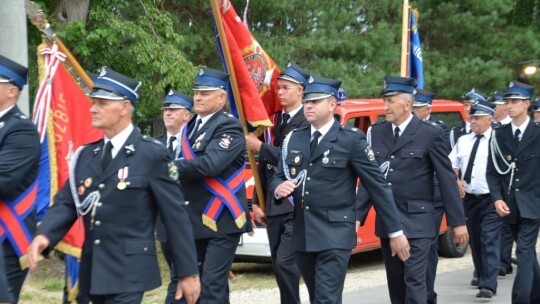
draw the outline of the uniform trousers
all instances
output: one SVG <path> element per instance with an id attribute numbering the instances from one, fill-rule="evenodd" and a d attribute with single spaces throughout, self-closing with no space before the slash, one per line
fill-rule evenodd
<path id="1" fill-rule="evenodd" d="M 211 238 L 199 239 L 195 239 L 200 278 L 201 282 L 201 293 L 199 299 L 198 304 L 229 304 L 229 296 L 228 275 L 231 269 L 237 247 L 242 233 L 232 234 L 222 235 Z"/>
<path id="2" fill-rule="evenodd" d="M 8 287 L 8 282 L 5 269 L 5 266 L 3 250 L 3 246 L 0 246 L 0 302 L 5 302 L 9 303 L 13 302 L 13 297 L 12 297 Z"/>
<path id="3" fill-rule="evenodd" d="M 300 302 L 299 290 L 300 272 L 296 263 L 293 239 L 293 213 L 280 214 L 282 215 L 267 216 L 267 231 L 271 253 L 273 269 L 276 280 L 280 293 L 280 303 L 284 304 L 291 303 L 295 304 Z"/>
<path id="4" fill-rule="evenodd" d="M 481 195 L 466 194 L 463 200 L 466 223 L 469 235 L 469 243 L 471 250 L 473 262 L 478 280 L 478 289 L 487 288 L 496 294 L 497 286 L 497 278 L 499 270 L 500 254 L 500 233 L 503 222 L 499 215 L 496 212 L 493 204 L 490 199 L 489 194 Z"/>
<path id="5" fill-rule="evenodd" d="M 408 260 L 404 262 L 400 260 L 397 255 L 392 257 L 389 238 L 381 238 L 381 242 L 383 257 L 385 264 L 388 285 L 390 298 L 392 304 L 423 304 L 427 303 L 426 279 L 427 259 L 432 238 L 408 238 L 410 249 L 410 256 Z"/>
<path id="6" fill-rule="evenodd" d="M 19 258 L 8 240 L 5 240 L 2 245 L 4 254 L 4 264 L 5 272 L 8 282 L 8 292 L 10 293 L 14 303 L 17 303 L 21 289 L 29 269 L 22 270 L 20 265 Z"/>
<path id="7" fill-rule="evenodd" d="M 432 240 L 430 246 L 428 257 L 428 261 L 426 273 L 426 277 L 427 303 L 430 304 L 437 304 L 437 294 L 434 289 L 438 262 L 438 248 L 439 232 L 444 212 L 444 208 L 441 204 L 441 206 L 436 206 L 434 215 L 435 219 L 435 226 L 436 232 L 435 236 Z"/>
<path id="8" fill-rule="evenodd" d="M 500 267 L 505 268 L 508 274 L 513 271 L 513 267 L 511 262 L 513 245 L 514 241 L 512 233 L 509 224 L 503 223 L 501 230 L 500 253 Z"/>
<path id="9" fill-rule="evenodd" d="M 342 294 L 348 263 L 351 253 L 351 249 L 330 249 L 318 252 L 310 252 L 296 251 L 296 260 L 301 273 L 304 279 L 308 291 L 311 304 L 342 304 Z"/>
<path id="10" fill-rule="evenodd" d="M 144 292 L 134 292 L 132 293 L 111 294 L 109 295 L 90 295 L 90 300 L 92 304 L 134 304 L 141 303 L 143 298 Z"/>
<path id="11" fill-rule="evenodd" d="M 518 217 L 518 222 L 515 224 L 510 224 L 513 236 L 516 241 L 516 246 L 517 270 L 514 281 L 512 292 L 512 304 L 527 304 L 540 303 L 540 268 L 537 257 L 536 250 L 536 244 L 539 233 L 540 225 L 540 220 L 534 220 Z"/>

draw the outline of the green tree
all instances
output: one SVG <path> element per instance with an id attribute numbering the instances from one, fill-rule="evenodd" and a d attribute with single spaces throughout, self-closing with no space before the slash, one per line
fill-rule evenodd
<path id="1" fill-rule="evenodd" d="M 220 69 L 222 65 L 217 50 L 214 25 L 209 1 L 193 0 L 92 0 L 86 22 L 55 23 L 54 27 L 85 68 L 93 72 L 103 64 L 144 82 L 136 120 L 159 117 L 159 105 L 165 86 L 170 85 L 189 93 L 197 67 L 202 65 Z M 393 0 L 275 0 L 271 1 L 251 0 L 247 16 L 249 28 L 268 54 L 282 67 L 290 60 L 297 63 L 316 75 L 341 79 L 349 97 L 377 97 L 381 89 L 384 75 L 399 75 L 401 42 L 402 2 Z M 474 87 L 489 93 L 496 89 L 503 89 L 509 80 L 518 78 L 517 63 L 540 59 L 540 38 L 538 12 L 539 0 L 415 0 L 410 4 L 419 11 L 419 29 L 422 42 L 426 89 L 437 92 L 439 98 L 460 99 L 463 94 Z M 231 0 L 232 4 L 241 17 L 246 4 L 246 0 Z M 31 37 L 33 45 L 39 44 L 39 35 L 34 32 Z M 51 1 L 42 0 L 42 4 L 54 12 Z"/>

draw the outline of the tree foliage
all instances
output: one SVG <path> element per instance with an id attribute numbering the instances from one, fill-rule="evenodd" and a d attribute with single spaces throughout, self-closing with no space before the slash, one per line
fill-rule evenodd
<path id="1" fill-rule="evenodd" d="M 220 69 L 221 65 L 216 45 L 210 2 L 198 0 L 91 0 L 87 22 L 55 23 L 54 27 L 85 68 L 93 72 L 104 65 L 143 81 L 138 119 L 158 117 L 159 113 L 159 102 L 163 97 L 163 90 L 168 84 L 189 94 L 197 66 L 203 65 Z M 402 9 L 401 0 L 336 0 L 332 1 L 312 0 L 250 0 L 247 19 L 250 29 L 259 42 L 282 68 L 290 59 L 315 75 L 341 79 L 349 97 L 377 97 L 381 89 L 384 75 L 399 75 L 400 63 Z M 426 89 L 437 92 L 439 98 L 460 99 L 464 93 L 475 87 L 487 93 L 503 89 L 507 82 L 518 77 L 517 72 L 519 62 L 540 59 L 539 0 L 417 0 L 410 3 L 419 12 L 419 29 L 422 42 Z M 246 0 L 231 0 L 240 17 L 246 5 Z M 41 1 L 47 10 L 55 11 L 51 1 Z M 39 42 L 38 35 L 33 32 L 31 42 L 36 46 Z"/>

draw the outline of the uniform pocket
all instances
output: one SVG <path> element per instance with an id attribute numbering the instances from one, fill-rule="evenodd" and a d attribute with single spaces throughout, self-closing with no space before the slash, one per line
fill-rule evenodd
<path id="1" fill-rule="evenodd" d="M 410 213 L 434 213 L 434 206 L 432 202 L 424 201 L 408 201 L 407 204 L 407 211 Z"/>
<path id="2" fill-rule="evenodd" d="M 328 213 L 328 220 L 331 222 L 349 222 L 354 223 L 355 221 L 355 215 L 353 211 L 347 210 L 329 210 Z"/>

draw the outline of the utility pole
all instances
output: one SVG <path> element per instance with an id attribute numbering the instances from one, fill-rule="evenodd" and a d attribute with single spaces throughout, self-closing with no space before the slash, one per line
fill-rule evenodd
<path id="1" fill-rule="evenodd" d="M 2 9 L 0 9 L 0 54 L 1 54 L 22 65 L 28 67 L 28 47 L 27 24 L 24 4 L 24 0 L 11 0 L 7 1 L 2 1 Z M 25 86 L 20 96 L 17 105 L 28 117 L 31 113 L 28 90 L 28 86 Z"/>

